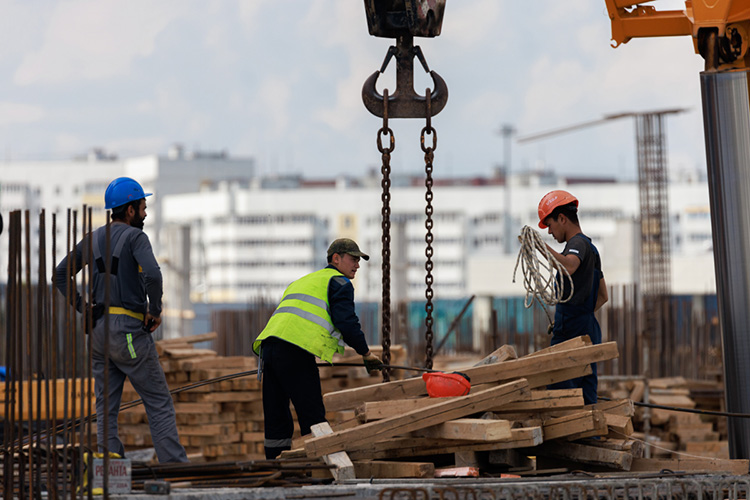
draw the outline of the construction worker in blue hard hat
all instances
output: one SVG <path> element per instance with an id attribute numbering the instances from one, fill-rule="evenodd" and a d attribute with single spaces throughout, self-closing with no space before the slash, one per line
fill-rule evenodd
<path id="1" fill-rule="evenodd" d="M 369 260 L 369 256 L 361 251 L 353 239 L 341 238 L 332 242 L 327 253 L 328 266 L 296 280 L 287 287 L 279 305 L 264 329 L 253 343 L 253 351 L 260 356 L 260 368 L 262 375 L 265 446 L 266 459 L 275 459 L 282 451 L 291 449 L 294 424 L 290 410 L 290 401 L 294 405 L 302 435 L 310 434 L 312 425 L 326 421 L 316 356 L 330 363 L 335 353 L 343 354 L 345 342 L 362 355 L 367 372 L 382 368 L 382 361 L 370 351 L 355 310 L 353 280 L 358 269 L 360 259 Z"/>
<path id="2" fill-rule="evenodd" d="M 117 422 L 125 378 L 129 380 L 142 399 L 147 413 L 152 438 L 159 463 L 187 462 L 186 452 L 179 440 L 173 403 L 151 334 L 161 323 L 162 301 L 162 276 L 148 237 L 142 230 L 146 216 L 146 194 L 138 182 L 128 177 L 120 177 L 111 182 L 105 191 L 105 209 L 111 210 L 110 243 L 106 242 L 106 226 L 99 227 L 91 236 L 93 261 L 87 262 L 89 254 L 88 236 L 79 242 L 73 252 L 61 260 L 56 269 L 55 283 L 64 297 L 69 286 L 74 287 L 73 276 L 68 275 L 68 258 L 73 259 L 71 275 L 77 274 L 86 264 L 93 265 L 93 290 L 94 304 L 86 304 L 77 289 L 70 295 L 78 312 L 91 311 L 93 322 L 91 336 L 97 419 L 97 441 L 102 452 L 104 441 L 104 413 L 108 415 L 108 450 L 124 457 L 124 446 L 119 438 Z M 109 378 L 109 407 L 104 409 L 104 389 L 105 369 Z M 105 277 L 109 266 L 109 308 L 105 312 Z M 105 326 L 109 325 L 109 351 L 105 352 Z"/>

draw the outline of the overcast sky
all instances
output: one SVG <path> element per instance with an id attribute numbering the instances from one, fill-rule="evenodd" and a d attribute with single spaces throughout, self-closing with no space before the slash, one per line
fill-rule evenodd
<path id="1" fill-rule="evenodd" d="M 380 66 L 392 39 L 369 37 L 362 0 L 89 0 L 51 1 L 6 0 L 0 3 L 0 130 L 4 158 L 23 160 L 66 159 L 97 146 L 124 157 L 165 152 L 172 143 L 183 143 L 187 149 L 226 150 L 233 156 L 255 156 L 261 172 L 302 173 L 307 177 L 328 177 L 339 174 L 359 175 L 381 162 L 375 141 L 382 120 L 368 113 L 361 101 L 362 82 Z M 438 134 L 434 176 L 487 175 L 503 161 L 504 149 L 498 129 L 507 122 L 524 135 L 598 118 L 609 113 L 685 107 L 691 111 L 668 118 L 669 163 L 672 169 L 705 168 L 699 77 L 703 64 L 689 37 L 634 40 L 616 49 L 610 48 L 610 27 L 604 0 L 448 0 L 441 37 L 417 40 L 431 68 L 444 77 L 451 93 L 446 108 L 432 120 Z M 569 175 L 635 176 L 634 123 L 629 119 L 530 144 L 512 146 L 512 169 L 523 170 L 543 165 Z M 391 126 L 397 139 L 392 163 L 394 172 L 417 173 L 423 166 L 419 138 L 422 120 L 393 120 Z M 432 83 L 417 64 L 415 88 L 421 93 Z M 395 89 L 394 63 L 380 80 L 379 88 Z M 653 3 L 659 10 L 684 8 L 681 1 L 659 0 Z"/>

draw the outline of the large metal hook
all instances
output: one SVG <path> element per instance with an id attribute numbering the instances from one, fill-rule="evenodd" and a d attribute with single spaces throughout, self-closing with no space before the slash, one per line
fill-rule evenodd
<path id="1" fill-rule="evenodd" d="M 396 69 L 397 75 L 396 90 L 388 98 L 388 114 L 390 118 L 425 118 L 426 96 L 422 96 L 416 93 L 414 89 L 413 58 L 417 57 L 427 73 L 431 75 L 434 85 L 434 90 L 430 93 L 431 107 L 431 116 L 438 114 L 444 107 L 448 99 L 448 88 L 446 83 L 440 75 L 434 71 L 430 71 L 425 59 L 419 46 L 413 46 L 413 35 L 400 35 L 397 39 L 397 45 L 390 47 L 380 70 L 375 72 L 365 81 L 362 91 L 362 96 L 365 107 L 375 116 L 383 117 L 384 111 L 384 98 L 376 89 L 376 83 L 380 74 L 384 72 L 391 58 L 395 56 L 397 65 Z"/>

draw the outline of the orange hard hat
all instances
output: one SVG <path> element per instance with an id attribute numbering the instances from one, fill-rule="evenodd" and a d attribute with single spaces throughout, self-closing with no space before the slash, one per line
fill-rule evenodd
<path id="1" fill-rule="evenodd" d="M 421 376 L 425 382 L 427 391 L 430 397 L 454 397 L 467 395 L 471 388 L 470 380 L 467 375 L 456 372 L 450 373 L 432 372 L 430 373 L 425 373 Z"/>
<path id="2" fill-rule="evenodd" d="M 544 222 L 547 217 L 549 217 L 556 208 L 573 203 L 578 207 L 578 200 L 573 195 L 566 191 L 562 190 L 553 190 L 544 196 L 539 203 L 538 210 L 539 221 L 538 225 L 542 230 L 548 227 Z"/>

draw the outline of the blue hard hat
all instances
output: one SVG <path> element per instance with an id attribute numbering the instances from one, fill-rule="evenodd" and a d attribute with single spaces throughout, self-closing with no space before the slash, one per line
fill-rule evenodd
<path id="1" fill-rule="evenodd" d="M 152 195 L 152 193 L 145 193 L 141 185 L 133 179 L 128 177 L 119 177 L 110 183 L 105 192 L 105 209 L 111 209 Z"/>

